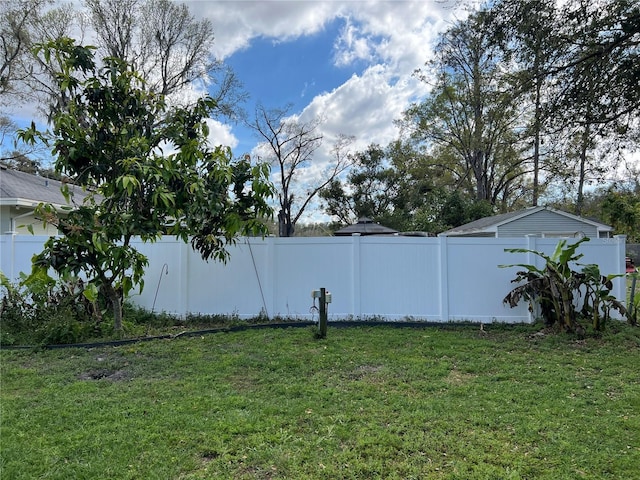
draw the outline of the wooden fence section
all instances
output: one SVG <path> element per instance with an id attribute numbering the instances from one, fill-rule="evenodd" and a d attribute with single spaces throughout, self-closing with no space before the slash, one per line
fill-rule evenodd
<path id="1" fill-rule="evenodd" d="M 131 297 L 133 302 L 148 309 L 173 313 L 233 314 L 241 318 L 251 318 L 263 313 L 270 317 L 318 318 L 310 292 L 325 287 L 333 295 L 328 310 L 329 320 L 350 319 L 423 320 L 433 322 L 463 321 L 520 323 L 532 320 L 525 303 L 513 309 L 503 306 L 502 300 L 511 288 L 517 267 L 499 268 L 501 264 L 529 263 L 544 264 L 536 255 L 523 253 L 507 253 L 504 249 L 523 248 L 551 253 L 557 244 L 557 239 L 530 237 L 516 238 L 390 237 L 356 236 L 351 237 L 259 238 L 242 238 L 230 248 L 231 258 L 227 263 L 205 262 L 189 246 L 168 237 L 154 244 L 134 243 L 149 259 L 144 291 Z M 624 273 L 625 236 L 609 239 L 594 239 L 580 246 L 581 263 L 597 263 L 604 274 Z M 41 249 L 45 237 L 3 235 L 0 240 L 2 272 L 14 279 L 19 271 L 28 271 L 30 256 Z M 624 278 L 615 280 L 614 293 L 618 299 L 625 300 Z"/>

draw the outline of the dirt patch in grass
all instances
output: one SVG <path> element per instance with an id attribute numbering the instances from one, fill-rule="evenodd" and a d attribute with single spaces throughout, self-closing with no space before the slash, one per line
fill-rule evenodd
<path id="1" fill-rule="evenodd" d="M 454 385 L 462 385 L 472 380 L 477 376 L 472 374 L 461 372 L 457 370 L 452 370 L 447 377 L 445 381 L 449 384 Z"/>
<path id="2" fill-rule="evenodd" d="M 119 370 L 113 371 L 105 369 L 94 369 L 96 370 L 91 370 L 81 373 L 77 378 L 83 381 L 98 380 L 121 381 L 125 381 L 130 379 L 131 377 L 130 373 L 125 370 Z"/>
<path id="3" fill-rule="evenodd" d="M 369 377 L 378 373 L 384 368 L 379 365 L 360 365 L 350 372 L 348 373 L 347 378 L 351 380 L 361 380 L 365 378 Z"/>

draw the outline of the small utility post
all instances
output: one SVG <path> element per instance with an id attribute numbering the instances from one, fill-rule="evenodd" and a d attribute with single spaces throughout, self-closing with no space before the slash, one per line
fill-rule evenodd
<path id="1" fill-rule="evenodd" d="M 326 290 L 323 286 L 320 290 L 319 307 L 319 338 L 326 338 L 327 328 L 327 305 Z"/>
<path id="2" fill-rule="evenodd" d="M 636 274 L 633 274 L 632 279 L 629 304 L 628 313 L 630 318 L 631 316 L 632 321 L 637 322 L 638 312 L 634 302 L 636 286 L 637 276 Z M 322 319 L 322 313 L 320 317 Z"/>

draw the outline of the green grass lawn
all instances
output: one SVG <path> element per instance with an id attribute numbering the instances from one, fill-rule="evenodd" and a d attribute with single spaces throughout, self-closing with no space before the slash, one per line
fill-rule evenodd
<path id="1" fill-rule="evenodd" d="M 329 328 L 327 340 L 316 340 L 309 328 L 263 329 L 148 342 L 109 348 L 1 352 L 1 479 L 375 479 L 631 479 L 640 477 L 640 329 L 619 325 L 599 338 L 578 339 L 564 335 L 535 335 L 536 327 L 488 326 L 483 333 L 477 327 L 417 328 L 365 327 Z"/>

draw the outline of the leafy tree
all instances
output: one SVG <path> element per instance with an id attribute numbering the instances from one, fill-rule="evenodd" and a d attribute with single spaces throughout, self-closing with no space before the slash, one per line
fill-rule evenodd
<path id="1" fill-rule="evenodd" d="M 439 184 L 431 164 L 427 160 L 417 158 L 413 152 L 405 150 L 401 142 L 395 142 L 385 149 L 375 144 L 370 145 L 367 150 L 353 154 L 354 164 L 344 181 L 336 179 L 320 193 L 325 203 L 325 212 L 339 219 L 342 224 L 348 224 L 362 217 L 368 217 L 389 227 L 402 231 L 423 231 L 433 233 L 439 233 L 449 228 L 460 225 L 492 213 L 492 208 L 488 202 L 479 202 L 458 191 L 448 188 L 446 184 Z"/>
<path id="2" fill-rule="evenodd" d="M 86 189 L 88 197 L 63 217 L 50 205 L 41 206 L 40 213 L 45 221 L 56 225 L 64 236 L 47 240 L 44 251 L 34 258 L 34 270 L 52 268 L 61 275 L 76 275 L 83 271 L 89 285 L 86 294 L 91 300 L 100 295 L 107 299 L 113 309 L 115 330 L 122 330 L 122 300 L 134 286 L 143 286 L 143 273 L 148 260 L 130 245 L 134 235 L 151 243 L 167 233 L 191 243 L 205 258 L 226 259 L 228 255 L 225 246 L 240 234 L 262 234 L 266 227 L 257 219 L 271 214 L 267 199 L 273 193 L 268 178 L 268 165 L 251 166 L 247 158 L 234 163 L 229 149 L 221 147 L 211 149 L 206 142 L 208 131 L 205 121 L 215 107 L 215 101 L 208 97 L 200 99 L 192 108 L 169 107 L 162 95 L 150 91 L 140 77 L 128 64 L 117 58 L 105 58 L 103 68 L 95 62 L 92 48 L 79 46 L 69 39 L 62 39 L 43 46 L 40 52 L 45 62 L 63 67 L 56 76 L 61 93 L 68 99 L 64 107 L 52 112 L 52 133 L 37 132 L 34 125 L 21 133 L 23 139 L 33 141 L 40 137 L 51 146 L 56 159 L 55 168 Z M 70 196 L 70 190 L 63 187 L 63 193 Z"/>
<path id="3" fill-rule="evenodd" d="M 333 161 L 328 162 L 319 173 L 313 176 L 318 180 L 303 181 L 305 170 L 313 162 L 316 152 L 322 144 L 323 136 L 319 131 L 320 119 L 317 118 L 307 122 L 301 120 L 295 116 L 290 116 L 291 105 L 281 109 L 268 109 L 260 104 L 256 109 L 254 117 L 248 125 L 262 142 L 260 147 L 265 159 L 276 167 L 276 186 L 278 191 L 279 209 L 278 216 L 279 236 L 288 237 L 293 236 L 296 224 L 312 200 L 350 165 L 351 159 L 344 151 L 352 140 L 350 137 L 340 136 L 333 148 Z"/>
<path id="4" fill-rule="evenodd" d="M 553 71 L 554 81 L 562 86 L 552 100 L 552 107 L 555 111 L 554 118 L 562 129 L 569 132 L 570 149 L 566 156 L 574 157 L 576 194 L 576 213 L 581 214 L 584 203 L 584 187 L 590 181 L 602 181 L 609 172 L 613 170 L 620 146 L 633 137 L 633 126 L 637 121 L 640 104 L 640 90 L 637 79 L 640 71 L 635 64 L 639 60 L 637 48 L 640 43 L 640 10 L 624 1 L 609 1 L 605 2 L 570 2 L 565 5 L 562 15 L 563 53 Z M 632 91 L 626 79 L 627 75 L 635 76 L 636 80 Z M 606 9 L 612 9 L 620 17 L 611 18 Z M 611 52 L 606 53 L 602 50 L 610 48 Z"/>
<path id="5" fill-rule="evenodd" d="M 487 27 L 493 43 L 500 45 L 507 59 L 511 59 L 509 83 L 513 86 L 512 93 L 515 97 L 521 99 L 527 125 L 523 135 L 531 155 L 532 169 L 531 204 L 535 207 L 543 190 L 541 175 L 544 170 L 543 160 L 551 154 L 550 143 L 550 133 L 547 123 L 550 112 L 546 107 L 552 85 L 549 71 L 558 53 L 558 17 L 555 4 L 544 0 L 501 0 L 494 3 L 488 13 Z"/>
<path id="6" fill-rule="evenodd" d="M 637 118 L 640 102 L 640 5 L 634 0 L 598 0 L 590 2 L 574 0 L 564 3 L 561 21 L 563 28 L 560 33 L 563 41 L 563 54 L 551 69 L 551 73 L 563 87 L 562 102 L 557 104 L 557 108 L 570 108 L 574 100 L 586 91 L 593 93 L 593 120 L 602 124 L 617 123 L 621 121 L 627 123 L 630 115 Z"/>
<path id="7" fill-rule="evenodd" d="M 430 75 L 422 73 L 421 78 L 425 81 L 435 80 L 433 91 L 427 99 L 411 106 L 404 114 L 404 125 L 410 128 L 413 140 L 422 146 L 432 159 L 451 175 L 457 185 L 464 186 L 480 201 L 487 201 L 502 208 L 507 208 L 514 193 L 519 191 L 529 168 L 521 153 L 520 139 L 518 135 L 518 111 L 513 96 L 506 88 L 506 81 L 500 61 L 500 51 L 491 43 L 485 28 L 486 14 L 480 12 L 464 22 L 456 24 L 443 35 L 436 49 L 436 60 L 430 64 Z"/>
<path id="8" fill-rule="evenodd" d="M 337 218 L 342 224 L 349 224 L 363 217 L 367 217 L 377 221 L 383 221 L 382 218 L 392 214 L 394 200 L 397 196 L 398 180 L 398 173 L 388 165 L 384 151 L 380 146 L 372 144 L 363 152 L 357 152 L 352 157 L 353 164 L 344 182 L 337 178 L 321 191 L 320 196 L 325 202 L 325 209 L 326 213 Z"/>
<path id="9" fill-rule="evenodd" d="M 636 187 L 635 191 L 631 189 L 617 188 L 611 187 L 604 196 L 601 206 L 606 221 L 610 223 L 618 234 L 623 234 L 627 235 L 627 242 L 636 243 L 640 242 L 640 190 Z"/>
<path id="10" fill-rule="evenodd" d="M 492 4 L 489 13 L 492 19 L 488 25 L 490 35 L 512 55 L 516 62 L 515 86 L 530 96 L 533 109 L 530 129 L 533 134 L 534 174 L 534 199 L 538 188 L 536 181 L 543 139 L 548 153 L 550 145 L 559 147 L 557 154 L 563 161 L 547 164 L 547 173 L 557 174 L 562 186 L 569 186 L 575 196 L 575 212 L 582 215 L 585 201 L 585 185 L 602 180 L 615 169 L 615 162 L 623 155 L 637 146 L 638 113 L 640 109 L 640 70 L 639 66 L 640 24 L 640 7 L 637 2 L 626 0 L 597 0 L 589 2 L 574 0 L 558 3 L 535 0 L 501 0 Z M 547 156 L 547 163 L 554 158 Z"/>

